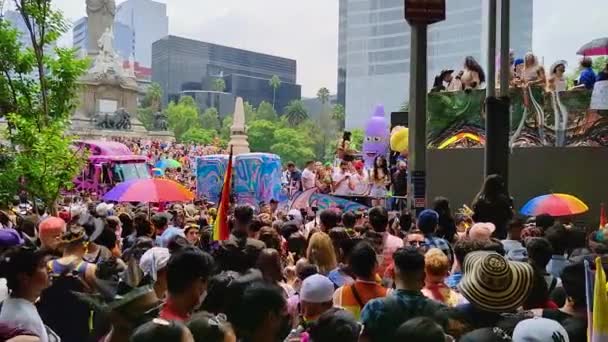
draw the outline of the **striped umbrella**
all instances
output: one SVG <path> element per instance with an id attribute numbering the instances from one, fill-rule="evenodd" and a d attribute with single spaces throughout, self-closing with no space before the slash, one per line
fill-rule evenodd
<path id="1" fill-rule="evenodd" d="M 586 213 L 589 209 L 586 204 L 576 197 L 568 194 L 556 193 L 558 194 L 550 194 L 537 197 L 528 201 L 520 211 L 523 214 L 529 216 L 535 216 L 543 214 L 547 214 L 554 217 L 571 216 Z"/>
<path id="2" fill-rule="evenodd" d="M 122 202 L 160 203 L 163 202 L 186 202 L 194 199 L 194 194 L 180 184 L 172 180 L 157 178 L 152 179 L 141 179 L 129 181 L 117 184 L 114 188 L 104 195 L 103 199 L 109 201 Z"/>
<path id="3" fill-rule="evenodd" d="M 578 55 L 587 56 L 604 56 L 608 55 L 608 36 L 603 38 L 599 38 L 592 41 L 582 46 L 577 52 Z"/>

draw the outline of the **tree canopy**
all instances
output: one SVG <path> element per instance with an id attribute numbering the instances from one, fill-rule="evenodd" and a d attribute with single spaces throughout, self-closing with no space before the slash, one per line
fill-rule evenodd
<path id="1" fill-rule="evenodd" d="M 4 117 L 7 122 L 6 138 L 11 146 L 2 149 L 3 156 L 0 165 L 0 186 L 3 194 L 14 194 L 23 189 L 34 202 L 42 201 L 50 210 L 54 210 L 54 203 L 63 189 L 70 188 L 73 180 L 83 165 L 85 156 L 72 148 L 73 137 L 66 133 L 70 125 L 70 117 L 76 107 L 77 89 L 77 80 L 87 68 L 87 61 L 77 59 L 74 49 L 68 48 L 54 48 L 54 57 L 48 54 L 49 48 L 63 34 L 68 31 L 69 25 L 60 12 L 54 10 L 49 0 L 22 0 L 15 3 L 16 9 L 23 19 L 31 48 L 24 47 L 20 41 L 20 34 L 6 21 L 0 19 L 0 117 Z"/>

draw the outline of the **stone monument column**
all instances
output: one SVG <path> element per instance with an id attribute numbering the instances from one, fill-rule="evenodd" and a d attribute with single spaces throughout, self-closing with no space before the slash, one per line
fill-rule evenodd
<path id="1" fill-rule="evenodd" d="M 241 97 L 237 97 L 236 100 L 234 113 L 233 118 L 233 124 L 231 127 L 231 134 L 229 144 L 233 146 L 233 154 L 236 155 L 250 153 L 249 142 L 248 144 L 245 123 L 245 116 L 243 100 Z"/>
<path id="2" fill-rule="evenodd" d="M 86 0 L 86 9 L 88 17 L 88 44 L 87 49 L 89 55 L 94 57 L 98 54 L 99 50 L 98 42 L 104 33 L 108 29 L 112 30 L 115 16 L 116 8 L 115 0 Z"/>

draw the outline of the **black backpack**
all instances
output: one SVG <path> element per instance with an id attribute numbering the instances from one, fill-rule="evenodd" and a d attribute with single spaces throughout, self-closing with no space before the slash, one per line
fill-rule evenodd
<path id="1" fill-rule="evenodd" d="M 90 333 L 91 317 L 92 313 L 88 305 L 77 298 L 72 292 L 87 292 L 87 286 L 78 274 L 73 264 L 69 269 L 61 274 L 51 274 L 52 285 L 43 291 L 37 306 L 38 311 L 43 321 L 55 332 L 60 336 L 63 342 L 78 342 L 89 341 Z"/>

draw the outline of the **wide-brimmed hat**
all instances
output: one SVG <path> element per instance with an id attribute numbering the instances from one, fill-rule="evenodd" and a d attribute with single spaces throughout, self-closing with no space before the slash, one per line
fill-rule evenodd
<path id="1" fill-rule="evenodd" d="M 459 286 L 460 291 L 467 300 L 474 305 L 486 311 L 502 313 L 512 311 L 521 306 L 527 297 L 531 288 L 533 273 L 532 266 L 526 263 L 509 261 L 498 253 L 479 251 L 469 253 L 464 259 L 464 274 Z"/>

